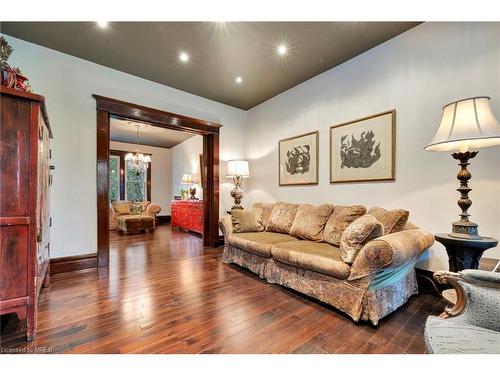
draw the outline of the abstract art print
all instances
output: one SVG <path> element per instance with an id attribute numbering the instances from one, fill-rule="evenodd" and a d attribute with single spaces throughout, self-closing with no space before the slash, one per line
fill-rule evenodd
<path id="1" fill-rule="evenodd" d="M 330 127 L 330 183 L 395 180 L 395 141 L 396 111 L 392 110 Z"/>
<path id="2" fill-rule="evenodd" d="M 319 131 L 309 133 L 285 139 L 279 141 L 279 186 L 294 185 L 301 185 L 318 184 L 318 147 Z"/>

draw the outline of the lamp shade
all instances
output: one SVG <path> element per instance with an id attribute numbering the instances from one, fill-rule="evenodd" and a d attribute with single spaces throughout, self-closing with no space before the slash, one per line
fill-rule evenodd
<path id="1" fill-rule="evenodd" d="M 181 183 L 184 184 L 193 184 L 194 182 L 192 175 L 193 174 L 187 173 L 183 174 L 183 175 Z"/>
<path id="2" fill-rule="evenodd" d="M 249 164 L 247 160 L 229 160 L 227 166 L 227 177 L 232 177 L 237 176 L 248 177 L 250 176 L 249 171 Z"/>
<path id="3" fill-rule="evenodd" d="M 500 145 L 500 127 L 491 110 L 489 97 L 482 96 L 464 99 L 450 103 L 443 107 L 443 112 L 440 125 L 431 142 L 425 149 L 429 151 L 457 151 L 464 152 L 470 150 L 476 150 L 480 148 Z"/>

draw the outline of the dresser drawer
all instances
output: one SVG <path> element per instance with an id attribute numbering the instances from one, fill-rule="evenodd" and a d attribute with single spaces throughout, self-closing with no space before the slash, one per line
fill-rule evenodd
<path id="1" fill-rule="evenodd" d="M 203 220 L 203 214 L 204 210 L 203 205 L 203 201 L 172 201 L 172 226 L 181 228 L 203 234 L 204 225 Z"/>

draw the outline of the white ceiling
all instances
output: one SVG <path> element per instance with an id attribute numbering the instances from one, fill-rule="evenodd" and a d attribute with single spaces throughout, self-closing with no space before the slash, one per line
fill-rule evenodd
<path id="1" fill-rule="evenodd" d="M 110 120 L 110 140 L 114 141 L 130 143 L 136 143 L 136 124 L 140 124 L 142 126 L 139 130 L 139 144 L 166 148 L 170 148 L 194 136 L 194 134 L 185 132 L 167 129 L 147 124 L 112 117 Z"/>

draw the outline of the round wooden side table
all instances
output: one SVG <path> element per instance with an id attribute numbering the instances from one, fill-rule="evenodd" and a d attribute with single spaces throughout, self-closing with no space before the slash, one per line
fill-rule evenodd
<path id="1" fill-rule="evenodd" d="M 449 270 L 452 272 L 457 272 L 466 269 L 478 269 L 480 259 L 484 251 L 490 248 L 494 247 L 498 244 L 498 240 L 490 237 L 485 237 L 475 240 L 471 240 L 453 237 L 448 234 L 436 234 L 434 239 L 444 245 L 448 254 L 449 264 Z M 451 306 L 455 305 L 457 298 L 456 291 L 453 289 L 447 289 L 442 292 L 442 296 Z M 447 315 L 444 311 L 440 316 L 443 317 L 447 317 Z"/>
<path id="2" fill-rule="evenodd" d="M 449 263 L 449 270 L 452 272 L 457 272 L 466 269 L 478 269 L 480 259 L 484 251 L 494 247 L 498 244 L 498 240 L 491 237 L 483 237 L 480 239 L 472 240 L 453 237 L 448 234 L 440 233 L 435 235 L 436 240 L 445 246 L 448 255 Z"/>

